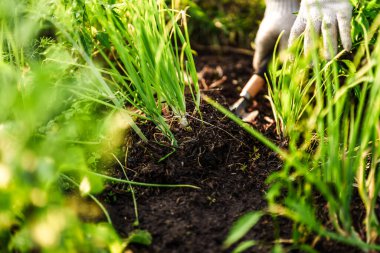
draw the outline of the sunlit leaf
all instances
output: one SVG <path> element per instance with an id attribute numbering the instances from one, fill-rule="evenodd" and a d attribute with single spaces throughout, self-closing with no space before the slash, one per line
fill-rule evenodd
<path id="1" fill-rule="evenodd" d="M 251 241 L 246 241 L 239 244 L 232 252 L 233 253 L 241 253 L 256 245 L 257 243 L 255 241 L 249 240 Z"/>
<path id="2" fill-rule="evenodd" d="M 148 231 L 144 230 L 136 230 L 129 234 L 129 235 L 127 239 L 128 244 L 132 243 L 137 244 L 145 245 L 147 246 L 151 245 L 152 241 L 152 237 L 150 233 Z"/>
<path id="3" fill-rule="evenodd" d="M 224 243 L 224 248 L 228 248 L 238 241 L 247 234 L 252 227 L 256 225 L 256 224 L 260 219 L 263 215 L 263 213 L 261 212 L 251 212 L 244 215 L 240 218 L 238 220 L 232 227 Z"/>

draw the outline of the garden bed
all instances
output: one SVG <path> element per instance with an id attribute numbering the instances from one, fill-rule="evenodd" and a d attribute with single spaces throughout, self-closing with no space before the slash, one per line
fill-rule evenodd
<path id="1" fill-rule="evenodd" d="M 190 184 L 202 188 L 198 190 L 183 188 L 135 188 L 140 222 L 138 228 L 147 230 L 153 235 L 153 244 L 149 247 L 131 245 L 132 252 L 222 252 L 221 246 L 232 224 L 239 217 L 249 211 L 266 209 L 265 193 L 268 187 L 265 181 L 271 173 L 280 169 L 282 164 L 276 154 L 253 138 L 243 130 L 203 101 L 201 106 L 204 124 L 197 113 L 188 117 L 191 129 L 183 130 L 173 122 L 172 129 L 180 147 L 174 154 L 169 146 L 162 145 L 166 140 L 152 123 L 141 123 L 140 127 L 149 140 L 158 140 L 147 143 L 142 142 L 137 135 L 133 135 L 133 143 L 128 151 L 127 162 L 129 179 L 142 182 L 166 184 Z M 251 57 L 237 54 L 219 55 L 204 53 L 196 59 L 203 94 L 212 97 L 225 106 L 230 105 L 238 98 L 239 91 L 251 74 Z M 130 192 L 123 190 L 128 188 L 114 183 L 108 186 L 101 198 L 107 209 L 118 232 L 124 237 L 134 229 L 133 224 L 135 220 L 133 201 Z M 261 242 L 252 252 L 270 252 L 277 233 L 281 239 L 290 240 L 292 236 L 292 223 L 282 218 L 275 221 L 269 216 L 265 216 L 247 236 Z M 274 122 L 269 103 L 263 92 L 258 95 L 251 110 L 256 111 L 257 117 L 251 122 L 253 126 L 281 146 L 281 141 L 276 134 Z M 317 249 L 321 252 L 359 252 L 354 249 L 326 241 L 322 241 L 317 244 Z M 122 171 L 118 168 L 114 174 L 123 177 Z M 189 112 L 193 111 L 189 102 Z"/>

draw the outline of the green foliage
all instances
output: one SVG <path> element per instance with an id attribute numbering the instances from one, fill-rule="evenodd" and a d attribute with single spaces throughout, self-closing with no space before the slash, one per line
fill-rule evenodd
<path id="1" fill-rule="evenodd" d="M 380 190 L 380 127 L 380 69 L 378 63 L 380 56 L 380 41 L 378 32 L 380 25 L 380 16 L 376 17 L 378 5 L 375 1 L 357 2 L 355 12 L 354 25 L 358 25 L 354 30 L 356 42 L 353 60 L 341 59 L 343 52 L 330 61 L 323 61 L 317 46 L 307 57 L 303 55 L 301 40 L 290 49 L 291 56 L 286 57 L 287 61 L 281 64 L 278 58 L 273 58 L 268 79 L 270 86 L 270 100 L 272 104 L 279 132 L 288 142 L 287 150 L 282 150 L 258 132 L 249 128 L 234 116 L 217 106 L 223 112 L 270 148 L 277 152 L 284 161 L 283 169 L 270 176 L 268 180 L 271 186 L 267 194 L 269 204 L 268 212 L 274 215 L 285 216 L 294 222 L 293 239 L 293 247 L 313 253 L 313 248 L 303 244 L 314 236 L 318 236 L 337 241 L 365 250 L 379 250 L 380 224 L 375 212 Z M 351 208 L 361 206 L 366 214 L 362 217 L 356 217 Z M 323 212 L 322 205 L 327 211 Z"/>
<path id="2" fill-rule="evenodd" d="M 206 45 L 232 45 L 245 47 L 249 47 L 254 39 L 261 19 L 264 13 L 264 1 L 260 0 L 225 0 L 221 1 L 213 0 L 206 1 L 198 0 L 177 0 L 179 6 L 189 6 L 188 13 L 191 19 L 189 26 L 189 30 L 192 41 Z"/>
<path id="3" fill-rule="evenodd" d="M 380 10 L 380 4 L 375 0 L 361 0 L 363 1 L 352 0 L 353 3 L 355 7 L 354 14 L 353 26 L 352 35 L 354 39 L 354 41 L 360 43 L 363 39 L 365 35 L 365 32 L 369 30 L 371 25 L 375 19 L 377 17 Z M 374 42 L 372 39 L 371 44 Z"/>
<path id="4" fill-rule="evenodd" d="M 1 1 L 0 9 L 2 14 L 1 46 L 0 74 L 2 81 L 0 92 L 2 109 L 0 113 L 0 235 L 1 240 L 0 251 L 5 252 L 15 251 L 20 252 L 29 252 L 43 249 L 43 252 L 77 252 L 79 247 L 92 252 L 108 251 L 121 252 L 124 243 L 117 235 L 110 224 L 89 225 L 82 223 L 67 203 L 60 187 L 63 174 L 75 171 L 75 178 L 81 180 L 88 170 L 86 155 L 92 148 L 72 144 L 74 142 L 99 140 L 100 116 L 97 120 L 93 111 L 86 111 L 86 107 L 75 111 L 71 104 L 77 100 L 70 91 L 82 83 L 81 75 L 75 73 L 69 63 L 74 61 L 70 53 L 64 46 L 50 43 L 39 44 L 39 18 L 34 15 L 34 10 L 42 3 L 38 1 L 31 3 L 23 2 Z M 39 45 L 46 47 L 44 54 L 36 56 L 40 50 Z M 55 61 L 40 61 L 47 56 Z M 68 64 L 57 64 L 56 61 L 66 62 Z M 89 124 L 94 127 L 88 130 Z"/>
<path id="5" fill-rule="evenodd" d="M 309 230 L 322 236 L 335 239 L 364 249 L 380 247 L 376 243 L 380 226 L 374 212 L 379 191 L 378 185 L 380 181 L 378 175 L 380 149 L 379 148 L 380 97 L 379 88 L 380 69 L 374 65 L 379 57 L 380 42 L 376 37 L 372 39 L 366 35 L 361 44 L 366 53 L 364 65 L 356 67 L 353 61 L 344 60 L 340 66 L 338 59 L 327 62 L 321 62 L 317 50 L 306 58 L 297 56 L 291 64 L 286 64 L 279 72 L 275 62 L 271 77 L 272 86 L 271 95 L 279 126 L 282 126 L 282 131 L 289 140 L 289 154 L 291 161 L 286 160 L 282 171 L 271 176 L 270 181 L 276 184 L 275 192 L 270 191 L 270 211 L 284 215 L 294 220 L 299 230 L 303 225 Z M 358 225 L 351 213 L 351 205 L 357 205 L 357 193 L 365 207 L 366 215 L 361 224 L 365 225 L 366 236 L 361 237 L 354 227 Z M 329 220 L 334 227 L 331 231 L 318 218 L 317 212 L 321 212 L 313 204 L 315 194 L 320 194 L 328 204 Z M 285 199 L 279 202 L 279 186 L 282 192 L 287 192 Z M 377 30 L 380 23 L 375 20 L 371 29 Z M 367 31 L 364 26 L 364 34 L 375 35 Z M 356 57 L 361 58 L 360 47 Z M 309 69 L 311 61 L 313 68 Z M 374 49 L 370 50 L 372 44 Z"/>
<path id="6" fill-rule="evenodd" d="M 368 35 L 361 43 L 356 58 L 363 64 L 359 66 L 348 60 L 339 61 L 337 57 L 329 62 L 321 62 L 317 50 L 305 59 L 299 55 L 289 64 L 285 63 L 282 70 L 277 71 L 278 65 L 274 63 L 271 73 L 271 97 L 278 123 L 285 137 L 289 139 L 288 155 L 291 159 L 285 159 L 284 170 L 272 175 L 269 181 L 274 184 L 268 194 L 271 212 L 287 216 L 293 220 L 299 230 L 304 226 L 309 230 L 322 236 L 353 245 L 363 249 L 379 248 L 376 242 L 380 225 L 374 212 L 379 191 L 379 144 L 380 100 L 379 87 L 380 69 L 375 65 L 380 56 L 380 41 L 374 35 L 380 24 L 380 19 L 376 19 L 369 31 L 365 30 Z M 330 230 L 318 217 L 314 199 L 316 194 L 320 195 L 327 204 L 329 221 L 334 227 Z M 356 229 L 358 217 L 353 217 L 351 211 L 352 205 L 358 205 L 358 195 L 366 211 L 365 218 L 358 224 L 364 224 L 366 235 L 361 237 Z M 280 192 L 287 192 L 286 197 L 280 201 Z M 298 231 L 297 239 L 301 239 Z M 366 52 L 363 58 L 362 52 Z M 309 68 L 311 61 L 312 69 Z"/>
<path id="7" fill-rule="evenodd" d="M 232 252 L 233 253 L 240 253 L 244 252 L 252 247 L 256 245 L 256 242 L 252 240 L 248 240 L 250 241 L 245 241 L 239 244 Z"/>
<path id="8" fill-rule="evenodd" d="M 151 234 L 147 231 L 141 230 L 136 230 L 131 233 L 127 239 L 127 242 L 130 243 L 137 243 L 142 245 L 149 246 L 152 242 L 152 238 Z"/>
<path id="9" fill-rule="evenodd" d="M 176 118 L 183 126 L 187 126 L 186 113 L 185 91 L 189 90 L 194 102 L 199 105 L 199 92 L 197 75 L 188 36 L 185 12 L 168 9 L 165 4 L 150 0 L 140 1 L 116 2 L 112 4 L 100 4 L 96 1 L 74 1 L 74 5 L 67 10 L 82 22 L 67 25 L 59 21 L 54 22 L 64 31 L 66 35 L 85 60 L 99 76 L 104 73 L 106 78 L 98 78 L 102 85 L 87 87 L 81 91 L 81 95 L 93 100 L 100 99 L 104 104 L 111 100 L 110 107 L 123 108 L 126 103 L 138 109 L 144 113 L 143 117 L 154 122 L 158 127 L 170 140 L 172 144 L 176 145 L 176 141 L 167 122 L 170 118 L 165 118 L 162 111 Z M 67 12 L 61 13 L 63 19 Z"/>
<path id="10" fill-rule="evenodd" d="M 74 252 L 79 245 L 86 245 L 90 242 L 85 238 L 93 236 L 94 240 L 98 229 L 87 230 L 85 226 L 65 203 L 63 194 L 58 187 L 61 174 L 75 169 L 78 178 L 87 171 L 86 156 L 86 150 L 81 147 L 70 144 L 69 140 L 78 140 L 76 134 L 85 131 L 83 123 L 97 125 L 93 120 L 85 119 L 78 115 L 78 121 L 72 119 L 68 125 L 63 122 L 50 122 L 54 117 L 64 112 L 66 107 L 65 101 L 70 100 L 70 95 L 64 86 L 71 87 L 78 85 L 65 77 L 65 69 L 55 64 L 49 64 L 34 62 L 20 68 L 7 62 L 1 62 L 0 71 L 3 80 L 0 93 L 8 96 L 1 100 L 4 107 L 8 109 L 1 112 L 0 141 L 1 206 L 0 213 L 1 217 L 0 234 L 2 251 L 14 250 L 24 252 L 29 252 L 35 249 L 45 248 L 47 252 Z M 102 238 L 99 249 L 113 243 L 121 243 L 117 236 Z M 66 245 L 65 237 L 78 234 L 70 240 L 73 245 Z"/>
<path id="11" fill-rule="evenodd" d="M 263 214 L 260 212 L 250 212 L 241 217 L 233 226 L 230 231 L 227 238 L 224 243 L 224 247 L 227 248 L 231 247 L 234 243 L 238 242 L 248 231 L 252 229 L 253 225 L 254 227 L 258 221 L 259 221 Z M 246 242 L 242 245 L 240 245 L 240 252 L 243 248 L 245 249 L 249 246 L 251 247 L 255 244 L 252 242 Z"/>
<path id="12" fill-rule="evenodd" d="M 172 12 L 152 1 L 145 1 L 151 5 L 139 5 L 140 17 L 132 17 L 140 20 L 135 24 L 141 35 L 137 38 L 144 40 L 145 45 L 135 46 L 141 42 L 122 34 L 128 27 L 121 28 L 119 15 L 136 10 L 134 4 L 123 10 L 114 7 L 108 9 L 103 5 L 88 1 L 34 0 L 7 1 L 0 0 L 0 78 L 1 82 L 0 91 L 0 207 L 0 252 L 123 252 L 129 243 L 151 244 L 152 238 L 147 231 L 136 230 L 127 239 L 121 239 L 112 226 L 112 220 L 103 205 L 93 195 L 102 192 L 105 180 L 114 180 L 131 185 L 137 185 L 160 187 L 156 184 L 143 184 L 110 177 L 100 173 L 102 166 L 109 165 L 100 159 L 112 155 L 122 142 L 132 127 L 143 139 L 144 137 L 132 118 L 139 117 L 154 119 L 152 115 L 145 117 L 127 110 L 126 101 L 143 111 L 143 103 L 133 89 L 131 72 L 115 71 L 120 59 L 124 58 L 126 66 L 133 61 L 135 73 L 145 75 L 150 82 L 139 95 L 150 94 L 155 107 L 162 110 L 161 102 L 170 104 L 172 110 L 180 116 L 185 116 L 184 95 L 187 78 L 197 83 L 187 33 L 178 23 L 183 13 Z M 109 223 L 89 224 L 79 219 L 80 207 L 71 203 L 73 192 L 79 192 L 82 197 L 94 201 L 91 209 L 98 213 L 96 219 L 106 218 Z M 111 52 L 116 48 L 121 52 L 111 66 L 105 67 L 108 57 L 95 60 L 97 55 Z M 95 22 L 98 27 L 108 21 L 98 33 L 90 22 Z M 158 109 L 156 117 L 166 122 Z M 171 74 L 171 82 L 159 86 L 156 82 L 168 82 Z M 141 18 L 154 16 L 149 23 Z M 92 17 L 87 15 L 87 7 L 91 9 Z M 163 29 L 151 34 L 152 28 Z M 196 101 L 197 90 L 193 90 L 193 96 Z M 145 67 L 139 64 L 141 60 L 146 61 Z M 175 92 L 169 85 L 177 85 Z M 108 3 L 117 5 L 116 0 Z"/>

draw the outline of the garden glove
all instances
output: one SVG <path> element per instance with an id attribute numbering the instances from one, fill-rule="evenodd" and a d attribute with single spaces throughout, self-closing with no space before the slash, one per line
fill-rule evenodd
<path id="1" fill-rule="evenodd" d="M 339 29 L 340 38 L 343 46 L 346 51 L 350 50 L 352 45 L 351 38 L 351 28 L 352 6 L 349 0 L 303 0 L 301 3 L 300 11 L 293 27 L 292 28 L 289 40 L 289 44 L 292 44 L 304 31 L 304 50 L 306 54 L 315 46 L 313 42 L 316 41 L 313 35 L 314 32 L 318 37 L 320 33 L 322 33 L 324 48 L 324 54 L 327 59 L 330 59 L 337 54 L 338 36 L 338 31 Z"/>
<path id="2" fill-rule="evenodd" d="M 250 80 L 245 86 L 240 95 L 241 98 L 234 103 L 229 109 L 241 118 L 245 117 L 247 110 L 252 104 L 252 98 L 262 87 L 265 83 L 265 74 L 267 70 L 267 66 L 273 54 L 274 49 L 280 35 L 282 34 L 279 46 L 279 50 L 287 48 L 286 47 L 291 28 L 296 18 L 295 14 L 299 9 L 299 0 L 266 0 L 266 8 L 264 17 L 257 33 L 255 42 L 256 46 L 253 61 L 253 65 L 255 73 Z"/>
<path id="3" fill-rule="evenodd" d="M 257 74 L 263 78 L 266 71 L 268 62 L 271 58 L 277 41 L 282 32 L 283 32 L 279 46 L 280 46 L 280 50 L 286 48 L 290 32 L 296 18 L 296 14 L 300 8 L 299 0 L 266 0 L 266 8 L 264 17 L 258 31 L 255 41 L 256 46 L 254 55 L 253 66 L 256 74 Z"/>

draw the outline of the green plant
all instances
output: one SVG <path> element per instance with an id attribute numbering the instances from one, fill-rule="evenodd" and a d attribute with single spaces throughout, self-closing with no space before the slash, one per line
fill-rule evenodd
<path id="1" fill-rule="evenodd" d="M 380 225 L 375 211 L 380 188 L 380 84 L 380 69 L 377 63 L 380 58 L 380 40 L 377 32 L 380 26 L 380 16 L 377 16 L 369 29 L 363 28 L 363 39 L 357 46 L 354 61 L 341 59 L 343 52 L 330 61 L 322 61 L 317 48 L 305 58 L 298 43 L 292 49 L 293 59 L 280 65 L 276 58 L 273 62 L 268 79 L 270 83 L 270 96 L 279 131 L 289 142 L 286 150 L 281 149 L 258 132 L 250 128 L 230 113 L 216 105 L 218 109 L 222 111 L 270 148 L 278 153 L 284 162 L 283 169 L 269 177 L 270 188 L 267 194 L 269 206 L 267 212 L 272 215 L 285 216 L 294 222 L 292 247 L 313 252 L 313 248 L 304 243 L 315 241 L 315 237 L 322 237 L 367 250 L 380 250 L 378 243 Z M 361 221 L 352 211 L 353 207 L 362 209 L 366 213 Z M 249 241 L 242 244 L 252 246 Z"/>
<path id="2" fill-rule="evenodd" d="M 0 77 L 1 81 L 0 92 L 0 190 L 0 252 L 123 252 L 129 243 L 150 244 L 152 239 L 148 232 L 137 230 L 133 232 L 125 239 L 120 238 L 112 226 L 112 221 L 106 209 L 95 196 L 102 191 L 106 180 L 128 184 L 133 193 L 132 185 L 155 187 L 161 187 L 161 185 L 141 183 L 115 178 L 101 174 L 101 158 L 107 153 L 111 154 L 118 146 L 128 128 L 132 128 L 144 138 L 125 105 L 125 98 L 118 97 L 118 90 L 114 88 L 115 82 L 107 79 L 115 74 L 111 70 L 98 67 L 89 54 L 94 47 L 84 46 L 83 33 L 66 29 L 73 21 L 71 13 L 67 12 L 69 3 L 75 2 L 55 0 L 48 1 L 38 0 L 31 1 L 22 0 L 18 1 L 0 1 Z M 92 198 L 108 223 L 89 224 L 81 220 L 76 210 L 68 204 L 72 191 L 78 191 L 83 198 Z M 46 24 L 55 25 L 53 37 L 44 37 L 42 30 Z M 118 78 L 130 81 L 127 77 L 117 74 Z M 190 53 L 189 48 L 184 48 L 182 54 Z M 165 58 L 160 64 L 164 65 L 170 58 Z M 182 66 L 191 69 L 190 63 Z M 181 57 L 180 52 L 172 57 Z M 173 43 L 169 38 L 165 43 Z M 159 73 L 166 70 L 156 69 Z"/>
<path id="3" fill-rule="evenodd" d="M 78 25 L 74 19 L 73 24 L 74 29 L 67 25 L 57 22 L 56 25 L 61 28 L 89 65 L 97 72 L 102 85 L 86 87 L 79 93 L 84 97 L 100 100 L 104 104 L 121 109 L 128 105 L 138 109 L 145 114 L 143 118 L 153 121 L 163 133 L 176 146 L 176 141 L 170 130 L 168 121 L 175 117 L 183 127 L 187 127 L 185 94 L 188 89 L 197 108 L 199 104 L 199 91 L 197 75 L 188 36 L 186 16 L 185 11 L 176 11 L 167 7 L 164 2 L 146 1 L 113 1 L 108 4 L 99 3 L 95 1 L 74 1 L 75 5 L 66 7 L 73 13 L 78 13 L 82 21 Z M 77 12 L 78 5 L 81 12 Z M 101 59 L 97 63 L 95 59 Z M 100 77 L 100 73 L 105 78 Z"/>
<path id="4" fill-rule="evenodd" d="M 369 49 L 371 37 L 366 36 L 361 45 L 366 48 L 364 57 L 367 61 L 364 65 L 356 68 L 353 62 L 346 60 L 342 60 L 342 68 L 338 64 L 338 57 L 327 63 L 320 62 L 317 50 L 311 55 L 312 65 L 312 78 L 305 83 L 298 82 L 301 88 L 308 91 L 300 93 L 287 88 L 294 86 L 298 77 L 292 76 L 293 70 L 305 65 L 298 57 L 292 66 L 287 67 L 283 76 L 287 76 L 290 85 L 280 87 L 286 90 L 290 90 L 290 97 L 300 98 L 305 100 L 293 100 L 290 110 L 299 111 L 294 109 L 299 106 L 303 107 L 302 111 L 305 115 L 294 115 L 292 120 L 285 122 L 286 130 L 286 136 L 289 140 L 289 148 L 290 155 L 298 164 L 285 162 L 283 171 L 271 176 L 270 180 L 274 185 L 269 193 L 270 210 L 288 216 L 296 222 L 298 228 L 304 226 L 310 231 L 315 232 L 320 235 L 354 245 L 364 249 L 379 248 L 376 242 L 379 225 L 374 211 L 379 190 L 379 176 L 378 172 L 379 164 L 379 133 L 378 128 L 380 123 L 379 68 L 374 65 L 379 56 L 380 41 L 376 38 L 373 51 Z M 366 212 L 363 222 L 367 234 L 363 236 L 355 229 L 358 225 L 352 216 L 351 209 L 352 205 L 359 205 L 357 195 L 359 195 Z M 315 195 L 321 195 L 328 205 L 328 214 L 326 218 L 334 227 L 326 227 L 326 221 L 317 219 L 317 212 L 321 211 L 315 205 Z M 283 102 L 273 102 L 277 115 L 291 115 L 288 111 L 283 110 L 276 104 L 283 105 Z M 372 37 L 379 26 L 380 17 L 374 21 L 373 26 L 368 34 Z M 283 96 L 278 89 L 271 94 L 274 99 Z M 288 192 L 281 201 L 280 190 Z M 362 50 L 358 49 L 357 57 L 361 57 Z M 300 239 L 300 234 L 295 235 L 296 239 Z M 306 97 L 307 92 L 312 94 Z"/>

